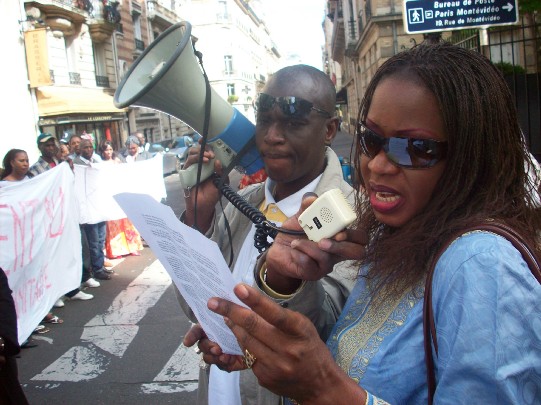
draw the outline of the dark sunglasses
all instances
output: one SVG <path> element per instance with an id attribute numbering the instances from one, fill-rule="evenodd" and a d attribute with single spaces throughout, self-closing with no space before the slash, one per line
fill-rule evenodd
<path id="1" fill-rule="evenodd" d="M 266 112 L 271 110 L 276 104 L 285 116 L 297 118 L 306 117 L 312 110 L 328 118 L 332 117 L 332 114 L 324 110 L 314 107 L 313 103 L 301 98 L 293 96 L 278 97 L 274 97 L 264 93 L 260 93 L 255 103 L 256 112 Z"/>
<path id="2" fill-rule="evenodd" d="M 379 135 L 370 129 L 363 123 L 359 122 L 357 126 L 357 134 L 363 154 L 373 159 L 382 149 L 389 160 L 398 167 L 415 169 L 431 167 L 446 157 L 447 151 L 447 142 L 428 139 L 424 139 L 400 137 L 394 137 L 386 138 Z"/>

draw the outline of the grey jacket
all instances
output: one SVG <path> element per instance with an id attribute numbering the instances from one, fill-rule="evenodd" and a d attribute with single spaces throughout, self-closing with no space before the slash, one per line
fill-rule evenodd
<path id="1" fill-rule="evenodd" d="M 357 270 L 350 262 L 343 262 L 336 265 L 333 272 L 320 281 L 314 282 L 306 282 L 300 290 L 291 298 L 284 300 L 274 300 L 283 306 L 302 313 L 311 319 L 318 330 L 322 339 L 326 339 L 335 323 L 354 284 Z M 225 259 L 229 263 L 231 246 L 235 256 L 230 268 L 234 268 L 237 255 L 251 227 L 250 220 L 230 204 L 225 207 L 223 215 L 216 218 L 207 235 L 218 244 Z M 327 148 L 326 153 L 327 164 L 322 176 L 315 190 L 316 194 L 321 195 L 326 191 L 335 188 L 339 188 L 353 205 L 355 190 L 344 180 L 340 163 L 337 156 L 332 149 Z M 240 383 L 241 397 L 243 405 L 277 405 L 281 403 L 280 397 L 272 393 L 259 385 L 255 376 L 251 370 L 240 371 Z M 265 197 L 264 182 L 250 186 L 239 192 L 252 206 L 259 207 Z M 208 371 L 201 370 L 199 378 L 198 397 L 197 405 L 208 405 Z M 193 322 L 198 322 L 192 312 L 180 295 L 177 294 L 183 310 Z M 224 215 L 227 219 L 233 236 L 231 242 L 225 230 Z"/>

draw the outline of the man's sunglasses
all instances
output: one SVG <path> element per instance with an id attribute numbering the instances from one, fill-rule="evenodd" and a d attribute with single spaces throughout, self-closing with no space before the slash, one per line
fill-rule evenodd
<path id="1" fill-rule="evenodd" d="M 255 103 L 255 108 L 257 112 L 266 112 L 271 110 L 276 104 L 285 116 L 296 118 L 305 118 L 312 110 L 328 118 L 332 117 L 332 114 L 324 110 L 314 107 L 313 103 L 301 98 L 293 96 L 278 97 L 274 97 L 264 93 L 260 93 Z"/>
<path id="2" fill-rule="evenodd" d="M 431 167 L 446 157 L 447 151 L 447 142 L 428 139 L 424 139 L 400 137 L 394 137 L 386 138 L 379 135 L 370 129 L 363 123 L 359 122 L 357 126 L 357 134 L 363 154 L 373 159 L 382 149 L 389 160 L 398 167 L 415 169 Z"/>

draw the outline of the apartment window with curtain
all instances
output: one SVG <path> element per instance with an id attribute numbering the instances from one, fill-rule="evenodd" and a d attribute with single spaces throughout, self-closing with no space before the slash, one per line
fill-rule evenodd
<path id="1" fill-rule="evenodd" d="M 133 25 L 134 29 L 134 34 L 135 46 L 137 50 L 142 51 L 144 50 L 144 43 L 142 39 L 141 21 L 141 17 L 139 13 L 134 13 L 132 16 Z"/>
<path id="2" fill-rule="evenodd" d="M 69 83 L 72 85 L 81 85 L 81 79 L 80 74 L 78 71 L 78 65 L 77 63 L 79 56 L 80 47 L 78 41 L 73 37 L 65 37 L 65 46 L 67 66 L 68 67 Z"/>
<path id="3" fill-rule="evenodd" d="M 230 55 L 225 55 L 224 58 L 225 68 L 224 72 L 226 75 L 230 75 L 233 74 L 233 67 L 232 56 Z"/>
<path id="4" fill-rule="evenodd" d="M 99 87 L 109 87 L 109 80 L 107 75 L 106 66 L 105 45 L 101 43 L 94 43 L 93 46 L 94 61 L 96 78 L 96 85 Z"/>
<path id="5" fill-rule="evenodd" d="M 220 21 L 224 21 L 228 19 L 228 15 L 227 2 L 226 0 L 219 0 L 218 3 L 218 8 L 217 19 Z"/>
<path id="6" fill-rule="evenodd" d="M 134 36 L 135 38 L 140 40 L 142 39 L 141 30 L 141 19 L 139 14 L 138 13 L 134 13 L 132 16 L 132 19 L 134 27 Z"/>

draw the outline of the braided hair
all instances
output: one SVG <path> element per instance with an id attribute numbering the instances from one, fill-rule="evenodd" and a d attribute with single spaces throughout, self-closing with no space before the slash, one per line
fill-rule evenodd
<path id="1" fill-rule="evenodd" d="M 399 228 L 393 228 L 377 221 L 368 201 L 358 196 L 356 203 L 360 227 L 368 229 L 373 238 L 365 258 L 361 264 L 370 265 L 367 276 L 373 288 L 382 291 L 383 298 L 390 296 L 397 297 L 423 280 L 432 256 L 453 234 L 468 225 L 491 218 L 505 222 L 516 230 L 533 246 L 538 246 L 535 239 L 541 229 L 541 216 L 534 206 L 531 190 L 536 190 L 527 175 L 528 166 L 532 164 L 519 125 L 515 106 L 510 91 L 499 70 L 480 53 L 442 42 L 435 44 L 421 44 L 390 58 L 379 68 L 368 87 L 360 107 L 359 122 L 366 119 L 376 87 L 385 79 L 391 77 L 413 82 L 425 87 L 435 95 L 441 113 L 448 144 L 446 167 L 429 202 L 423 211 Z M 355 165 L 360 179 L 361 149 L 356 135 Z"/>

